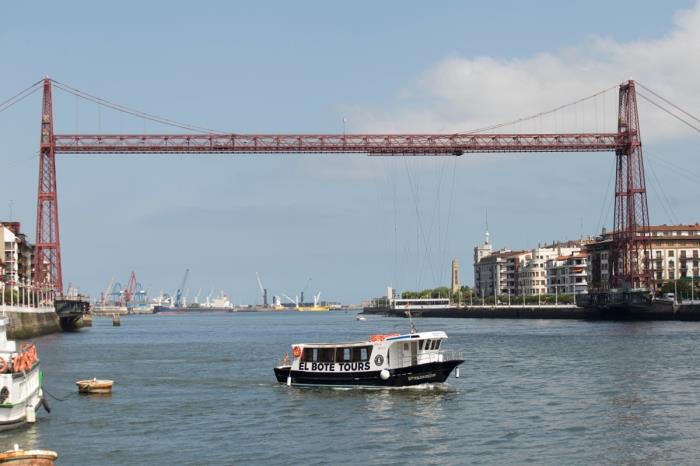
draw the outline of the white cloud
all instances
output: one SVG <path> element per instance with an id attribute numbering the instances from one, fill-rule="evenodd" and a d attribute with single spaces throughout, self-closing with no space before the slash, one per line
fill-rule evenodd
<path id="1" fill-rule="evenodd" d="M 358 108 L 348 110 L 356 130 L 371 132 L 451 132 L 466 131 L 530 115 L 571 102 L 632 78 L 656 91 L 692 113 L 700 113 L 700 95 L 697 91 L 697 82 L 700 75 L 700 2 L 694 8 L 676 13 L 674 29 L 664 36 L 651 40 L 622 43 L 609 38 L 593 36 L 581 44 L 521 59 L 501 59 L 494 57 L 448 57 L 437 63 L 412 82 L 401 94 L 401 105 L 385 110 Z M 545 116 L 526 123 L 509 127 L 503 131 L 590 131 L 615 129 L 618 91 L 614 89 L 602 96 L 559 112 L 556 116 Z M 691 130 L 639 98 L 641 126 L 644 142 L 650 142 L 687 135 Z"/>

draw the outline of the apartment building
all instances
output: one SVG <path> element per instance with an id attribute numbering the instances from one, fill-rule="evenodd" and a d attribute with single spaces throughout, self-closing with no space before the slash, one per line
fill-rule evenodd
<path id="1" fill-rule="evenodd" d="M 640 257 L 641 266 L 648 262 L 655 281 L 659 283 L 681 279 L 700 278 L 700 223 L 684 225 L 661 225 L 651 226 L 648 235 L 650 239 L 650 256 L 647 261 Z M 588 250 L 588 260 L 590 264 L 589 277 L 591 288 L 598 289 L 607 289 L 611 287 L 610 278 L 612 267 L 611 251 L 612 241 L 612 234 L 604 230 L 594 243 L 590 244 Z"/>

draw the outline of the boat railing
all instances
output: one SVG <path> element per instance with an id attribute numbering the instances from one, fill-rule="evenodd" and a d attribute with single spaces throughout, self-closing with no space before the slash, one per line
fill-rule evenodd
<path id="1" fill-rule="evenodd" d="M 283 358 L 276 358 L 275 361 L 275 366 L 273 367 L 279 367 L 290 366 L 292 363 L 292 358 L 290 357 L 286 360 Z"/>
<path id="2" fill-rule="evenodd" d="M 440 362 L 455 360 L 464 360 L 464 351 L 448 350 L 443 351 L 424 353 L 418 355 L 418 364 L 423 364 L 427 363 Z"/>

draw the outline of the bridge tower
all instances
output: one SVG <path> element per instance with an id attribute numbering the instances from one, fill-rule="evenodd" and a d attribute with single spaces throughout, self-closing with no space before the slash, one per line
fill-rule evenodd
<path id="1" fill-rule="evenodd" d="M 38 194 L 36 232 L 35 265 L 35 282 L 39 285 L 47 285 L 61 296 L 63 292 L 59 229 L 59 223 L 56 178 L 54 133 L 52 105 L 52 84 L 50 78 L 46 77 L 43 81 L 43 104 L 42 108 L 39 162 Z"/>
<path id="2" fill-rule="evenodd" d="M 653 276 L 650 269 L 651 261 L 650 255 L 649 236 L 650 228 L 640 130 L 635 85 L 635 81 L 631 80 L 620 85 L 618 119 L 618 134 L 623 135 L 624 144 L 616 150 L 616 174 L 613 234 L 611 286 L 625 290 L 647 286 L 653 288 Z"/>

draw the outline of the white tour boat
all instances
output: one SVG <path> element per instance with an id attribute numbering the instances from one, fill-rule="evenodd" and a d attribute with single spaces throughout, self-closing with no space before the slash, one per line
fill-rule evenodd
<path id="1" fill-rule="evenodd" d="M 36 412 L 42 403 L 48 412 L 48 406 L 43 398 L 42 383 L 42 374 L 40 368 L 40 363 L 36 352 L 36 348 L 33 344 L 23 343 L 18 347 L 17 342 L 7 339 L 7 332 L 8 319 L 0 316 L 0 431 L 16 427 L 25 423 L 33 423 L 36 419 Z"/>
<path id="2" fill-rule="evenodd" d="M 454 368 L 458 377 L 458 367 L 464 361 L 462 353 L 445 351 L 441 348 L 447 337 L 446 332 L 436 331 L 405 334 L 372 335 L 368 341 L 351 343 L 320 344 L 316 343 L 299 343 L 292 346 L 292 361 L 285 353 L 285 360 L 273 369 L 279 383 L 301 386 L 353 386 L 396 387 L 432 383 L 444 383 Z"/>

